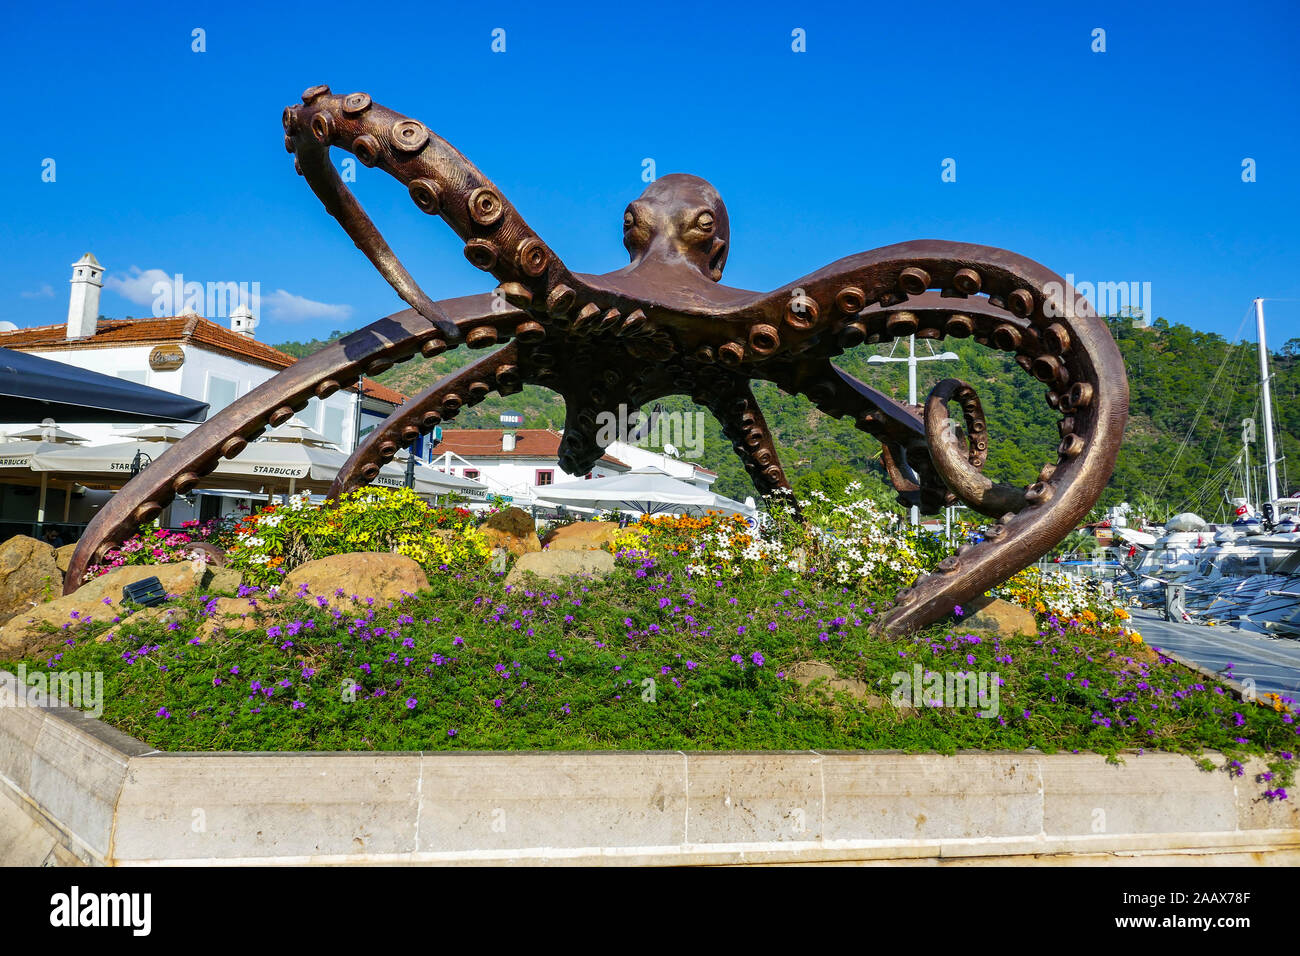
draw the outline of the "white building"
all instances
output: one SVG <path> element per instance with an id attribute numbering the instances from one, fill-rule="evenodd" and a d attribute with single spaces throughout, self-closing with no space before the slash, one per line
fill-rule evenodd
<path id="1" fill-rule="evenodd" d="M 44 358 L 107 374 L 207 402 L 213 415 L 295 362 L 296 358 L 256 340 L 253 315 L 243 305 L 231 310 L 228 326 L 194 314 L 144 319 L 100 319 L 99 298 L 105 268 L 88 252 L 73 267 L 67 323 L 0 331 L 0 347 L 38 354 Z M 362 395 L 355 385 L 321 400 L 313 398 L 297 416 L 347 453 L 354 448 L 358 434 L 365 435 L 406 400 L 403 394 L 367 379 Z M 141 425 L 82 424 L 71 420 L 57 423 L 94 444 L 118 442 Z M 173 506 L 170 523 L 230 512 L 237 502 L 218 499 Z M 31 521 L 26 493 L 0 496 L 0 521 Z M 69 521 L 80 524 L 89 518 L 83 506 Z M 40 423 L 5 425 L 5 432 L 15 432 Z"/>
<path id="2" fill-rule="evenodd" d="M 558 451 L 563 432 L 544 429 L 444 429 L 441 442 L 430 451 L 431 463 L 442 470 L 483 482 L 492 494 L 511 498 L 514 502 L 526 507 L 543 495 L 547 485 L 573 480 L 558 464 Z M 718 478 L 716 473 L 695 464 L 621 442 L 613 442 L 607 448 L 605 454 L 584 477 L 589 479 L 625 473 L 635 467 L 652 465 L 679 479 L 707 489 Z"/>

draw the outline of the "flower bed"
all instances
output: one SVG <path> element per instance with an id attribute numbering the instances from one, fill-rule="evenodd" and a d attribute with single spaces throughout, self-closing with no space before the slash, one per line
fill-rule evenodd
<path id="1" fill-rule="evenodd" d="M 279 594 L 248 586 L 238 604 L 247 617 L 223 619 L 224 633 L 209 630 L 223 603 L 206 594 L 174 603 L 176 613 L 136 623 L 115 607 L 119 621 L 70 622 L 61 647 L 24 663 L 30 671 L 102 672 L 105 676 L 104 720 L 163 750 L 582 749 L 876 749 L 949 753 L 959 749 L 1223 752 L 1235 774 L 1247 754 L 1267 754 L 1271 768 L 1258 781 L 1261 797 L 1285 798 L 1297 733 L 1287 700 L 1264 707 L 1238 702 L 1223 687 L 1137 645 L 1127 649 L 1080 618 L 1044 622 L 1039 636 L 1005 641 L 949 624 L 898 640 L 883 639 L 871 629 L 888 590 L 837 586 L 784 569 L 738 581 L 691 572 L 691 555 L 648 556 L 626 550 L 606 581 L 542 589 L 506 587 L 499 574 L 481 571 L 432 575 L 430 589 L 393 606 L 373 606 L 359 614 L 337 594 Z M 929 679 L 934 675 L 987 675 L 997 689 L 993 702 L 897 701 L 900 675 Z M 813 666 L 827 668 L 840 685 L 795 680 Z"/>
<path id="2" fill-rule="evenodd" d="M 470 525 L 471 513 L 464 508 L 434 508 L 409 489 L 366 488 L 347 493 L 330 505 L 313 505 L 308 494 L 291 497 L 285 505 L 271 505 L 238 523 L 228 555 L 229 565 L 242 573 L 248 583 L 264 586 L 274 584 L 286 573 L 307 560 L 345 553 L 377 551 L 403 554 L 416 560 L 427 571 L 457 572 L 484 566 L 492 552 L 484 536 Z"/>
<path id="3" fill-rule="evenodd" d="M 160 528 L 156 521 L 146 525 L 116 548 L 108 550 L 100 563 L 90 565 L 85 575 L 86 581 L 126 565 L 162 564 L 193 560 L 197 552 L 202 561 L 208 559 L 207 553 L 194 549 L 193 544 L 205 542 L 220 545 L 234 523 L 214 520 L 203 523 L 192 521 L 184 522 L 179 531 Z"/>

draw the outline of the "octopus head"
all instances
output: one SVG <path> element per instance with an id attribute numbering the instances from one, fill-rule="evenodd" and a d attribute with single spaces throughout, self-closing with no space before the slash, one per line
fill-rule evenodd
<path id="1" fill-rule="evenodd" d="M 624 215 L 624 242 L 634 267 L 648 259 L 674 265 L 686 264 L 714 282 L 721 280 L 729 247 L 729 221 L 725 205 L 712 185 L 698 177 L 685 174 L 668 174 L 651 183 L 639 198 L 630 203 Z"/>

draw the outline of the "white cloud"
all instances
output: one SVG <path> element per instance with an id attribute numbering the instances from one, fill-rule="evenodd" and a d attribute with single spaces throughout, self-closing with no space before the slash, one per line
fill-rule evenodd
<path id="1" fill-rule="evenodd" d="M 29 299 L 54 298 L 54 292 L 52 288 L 49 284 L 43 284 L 38 290 L 32 291 L 23 291 L 20 293 L 21 297 Z"/>
<path id="2" fill-rule="evenodd" d="M 163 282 L 170 288 L 172 284 L 172 277 L 160 269 L 141 270 L 135 265 L 128 270 L 127 277 L 123 278 L 110 274 L 105 277 L 105 286 L 130 301 L 139 305 L 152 306 L 157 298 L 157 294 L 153 290 L 155 283 Z"/>
<path id="3" fill-rule="evenodd" d="M 277 289 L 273 294 L 263 297 L 262 304 L 272 318 L 289 321 L 317 319 L 343 320 L 351 317 L 353 307 L 346 305 L 322 303 L 292 294 L 282 289 Z"/>
<path id="4" fill-rule="evenodd" d="M 329 320 L 344 320 L 351 317 L 352 307 L 347 305 L 323 303 L 290 293 L 283 289 L 277 289 L 274 293 L 261 297 L 259 313 L 263 312 L 272 318 L 285 321 L 294 321 L 318 319 Z M 104 281 L 106 287 L 134 303 L 147 306 L 155 306 L 158 298 L 153 288 L 161 281 L 170 292 L 173 286 L 173 277 L 158 268 L 142 270 L 137 266 L 131 266 L 125 277 L 107 275 Z M 172 308 L 163 310 L 172 313 L 179 311 L 179 304 Z M 34 297 L 35 293 L 22 293 Z"/>

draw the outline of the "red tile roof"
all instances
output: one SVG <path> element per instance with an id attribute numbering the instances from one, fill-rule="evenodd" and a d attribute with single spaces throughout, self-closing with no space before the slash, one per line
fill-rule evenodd
<path id="1" fill-rule="evenodd" d="M 365 379 L 363 383 L 365 396 L 397 406 L 405 404 L 408 396 L 371 379 Z"/>
<path id="2" fill-rule="evenodd" d="M 465 459 L 482 458 L 506 459 L 521 458 L 557 459 L 561 434 L 547 429 L 514 429 L 516 440 L 515 449 L 507 451 L 502 448 L 503 429 L 444 429 L 442 442 L 433 448 L 433 456 L 449 451 Z M 599 462 L 628 470 L 629 465 L 606 454 Z"/>
<path id="3" fill-rule="evenodd" d="M 180 316 L 144 319 L 103 319 L 99 321 L 94 336 L 68 340 L 66 324 L 39 326 L 0 333 L 0 347 L 36 352 L 82 348 L 102 348 L 184 342 L 219 353 L 236 356 L 254 364 L 279 370 L 295 364 L 296 358 L 249 336 L 234 332 L 220 324 L 194 314 Z M 406 395 L 367 379 L 364 383 L 366 396 L 394 405 L 405 404 Z"/>

